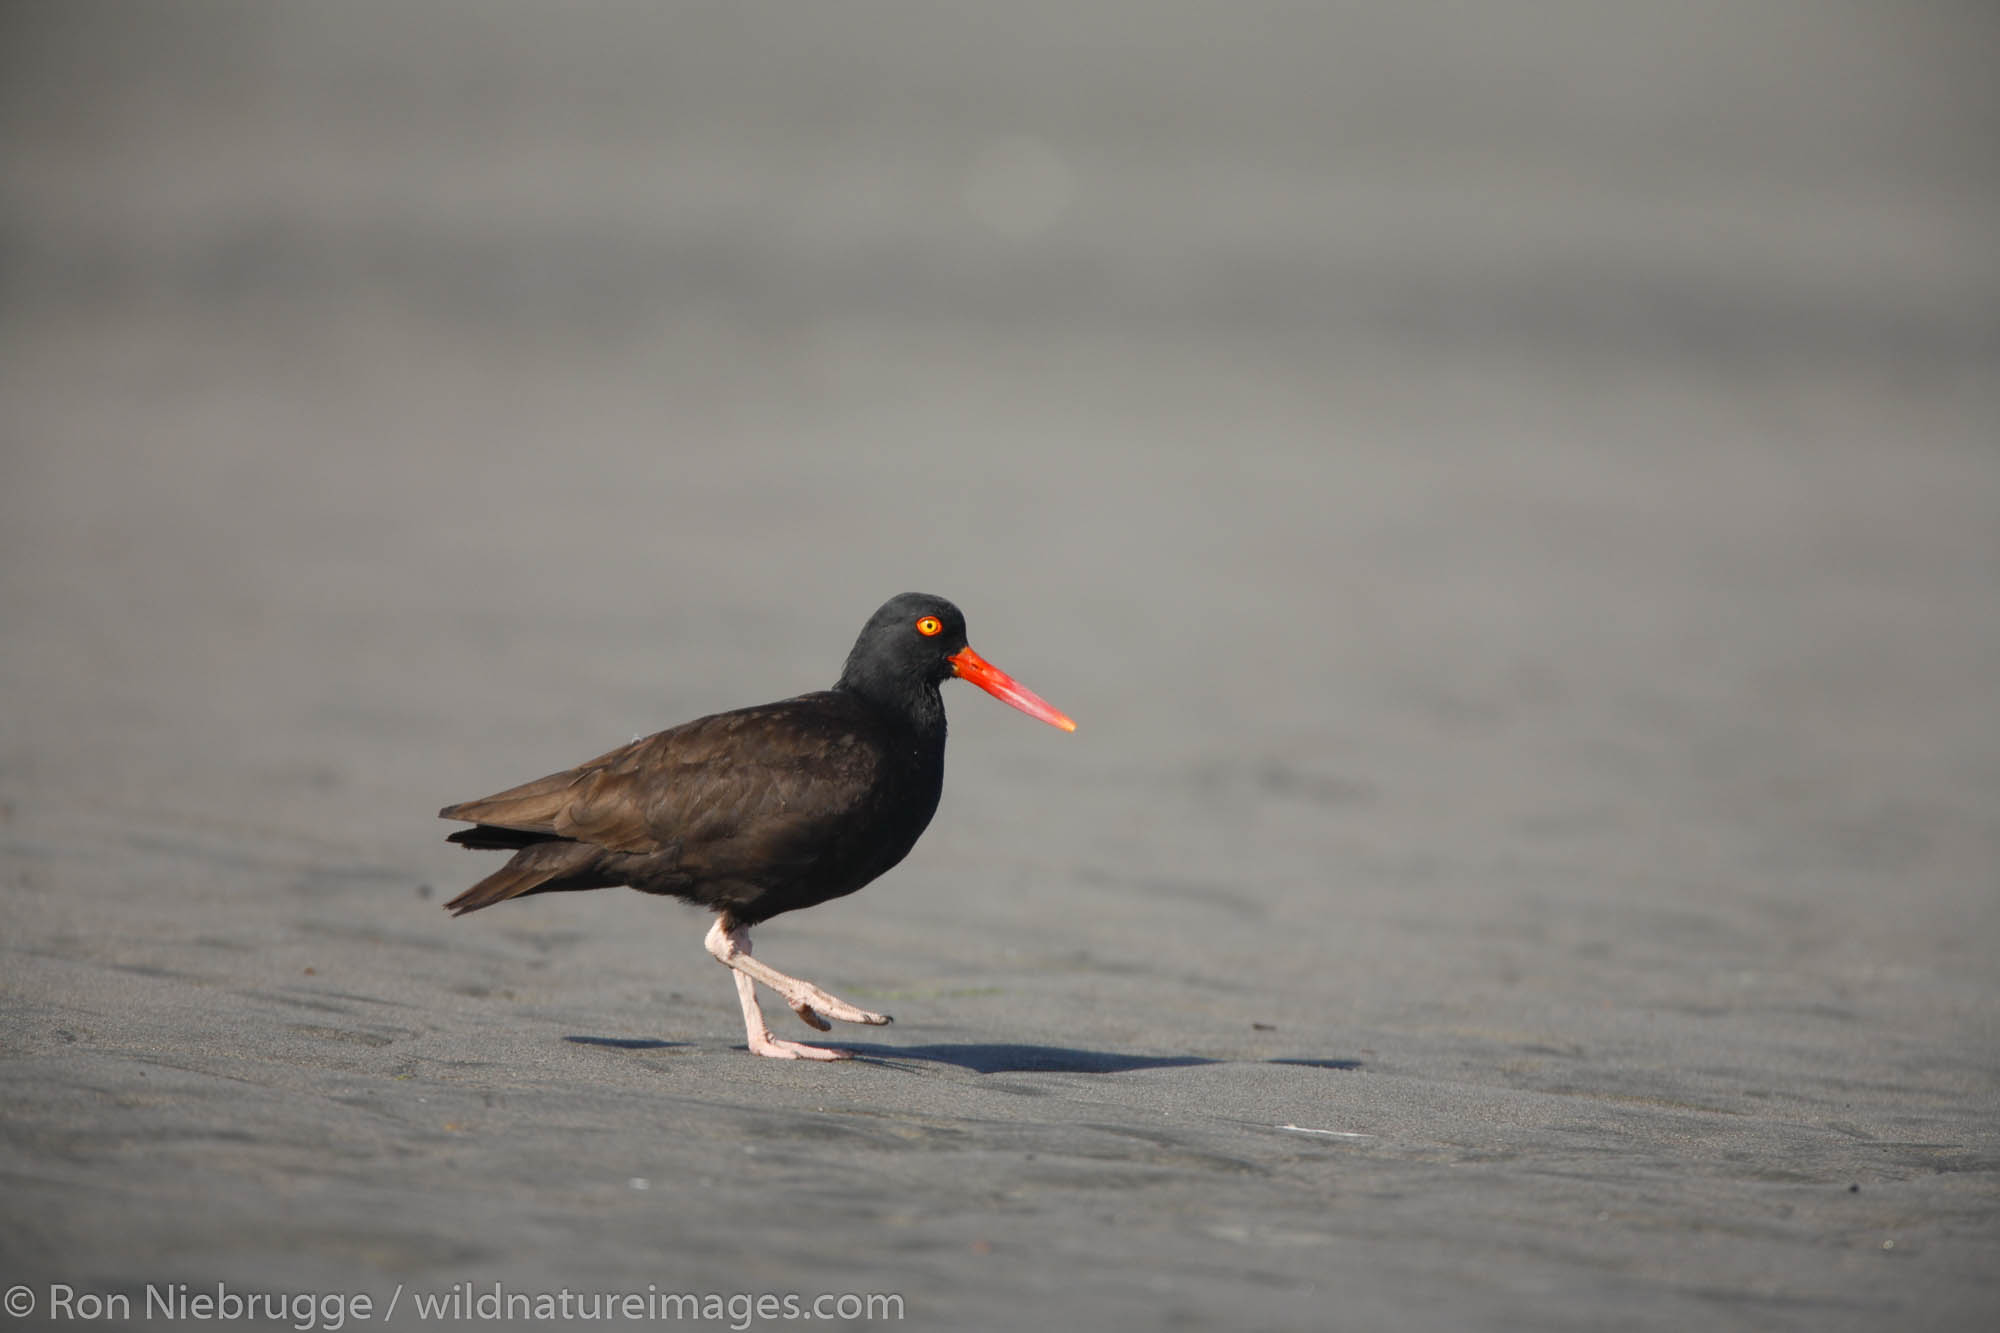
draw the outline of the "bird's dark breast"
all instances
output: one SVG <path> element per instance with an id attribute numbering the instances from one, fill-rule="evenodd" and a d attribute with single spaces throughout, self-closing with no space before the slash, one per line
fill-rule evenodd
<path id="1" fill-rule="evenodd" d="M 824 693 L 712 719 L 727 733 L 714 737 L 723 758 L 709 763 L 690 750 L 679 779 L 663 786 L 657 808 L 647 811 L 659 851 L 605 852 L 597 868 L 609 881 L 723 910 L 744 926 L 855 892 L 904 859 L 927 826 L 938 804 L 942 779 L 942 736 L 926 738 L 842 694 Z"/>

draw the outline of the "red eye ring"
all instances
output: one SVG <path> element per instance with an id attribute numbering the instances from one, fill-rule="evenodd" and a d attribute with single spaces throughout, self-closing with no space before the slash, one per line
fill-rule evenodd
<path id="1" fill-rule="evenodd" d="M 935 616 L 927 615 L 915 621 L 915 627 L 920 634 L 929 637 L 937 635 L 942 631 L 943 625 L 939 618 Z"/>

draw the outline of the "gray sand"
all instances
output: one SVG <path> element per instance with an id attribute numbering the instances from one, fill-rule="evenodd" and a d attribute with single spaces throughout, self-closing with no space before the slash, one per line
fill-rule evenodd
<path id="1" fill-rule="evenodd" d="M 0 22 L 0 939 L 0 1282 L 48 1301 L 161 1288 L 372 1297 L 374 1326 L 421 1327 L 413 1292 L 897 1293 L 918 1328 L 1977 1328 L 2000 1304 L 2000 467 L 1996 23 L 1980 6 L 1793 3 L 1374 9 L 1314 17 L 1282 8 L 1033 5 L 950 21 L 928 6 L 740 8 L 9 6 Z M 762 928 L 759 955 L 898 1019 L 836 1068 L 752 1059 L 697 911 L 619 891 L 535 899 L 450 922 L 439 904 L 498 860 L 447 847 L 434 812 L 692 715 L 825 686 L 867 612 L 906 587 L 954 597 L 981 650 L 1080 721 L 1067 737 L 958 686 L 944 807 L 909 862 L 858 896 Z"/>

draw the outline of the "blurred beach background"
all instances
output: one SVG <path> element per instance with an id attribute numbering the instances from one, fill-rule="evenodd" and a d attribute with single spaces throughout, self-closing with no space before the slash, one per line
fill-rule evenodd
<path id="1" fill-rule="evenodd" d="M 851 4 L 65 3 L 0 7 L 0 901 L 7 919 L 3 1256 L 33 1286 L 212 1280 L 373 1288 L 467 1277 L 902 1292 L 923 1327 L 1016 1327 L 1023 1312 L 1102 1327 L 1980 1327 L 1995 1310 L 2000 1090 L 2000 11 L 1981 3 Z M 488 864 L 444 846 L 434 812 L 696 714 L 826 686 L 867 613 L 906 588 L 957 600 L 980 650 L 1080 721 L 1065 738 L 957 689 L 944 808 L 907 864 L 860 895 L 760 933 L 761 957 L 898 1014 L 859 1067 L 808 1072 L 750 1059 L 697 915 L 621 893 L 562 896 L 451 925 L 436 907 Z"/>

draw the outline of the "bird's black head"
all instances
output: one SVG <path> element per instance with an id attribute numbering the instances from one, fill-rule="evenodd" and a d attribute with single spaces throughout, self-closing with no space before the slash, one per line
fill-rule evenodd
<path id="1" fill-rule="evenodd" d="M 975 653 L 968 645 L 964 616 L 952 602 L 934 595 L 907 592 L 889 600 L 867 621 L 845 663 L 838 687 L 859 693 L 913 717 L 942 716 L 937 687 L 952 676 L 963 677 L 1013 706 L 1065 730 L 1075 730 L 1073 722 Z"/>
<path id="2" fill-rule="evenodd" d="M 858 637 L 842 671 L 841 685 L 869 692 L 869 685 L 901 690 L 936 686 L 954 674 L 951 656 L 967 645 L 964 615 L 949 600 L 928 594 L 904 593 L 888 601 L 872 615 Z"/>

